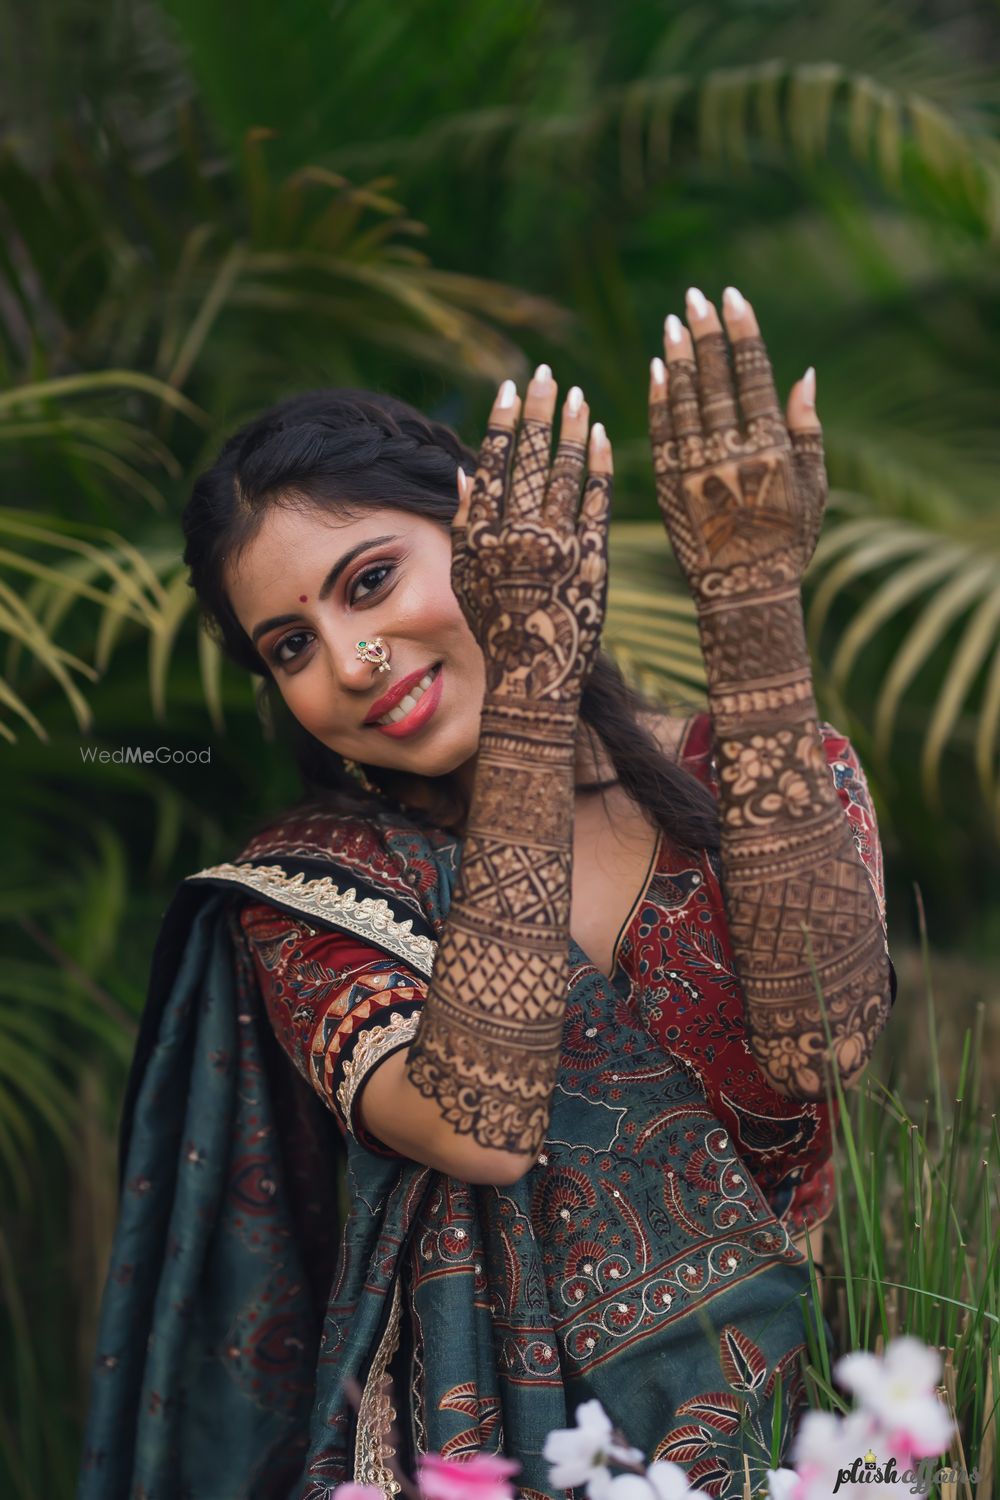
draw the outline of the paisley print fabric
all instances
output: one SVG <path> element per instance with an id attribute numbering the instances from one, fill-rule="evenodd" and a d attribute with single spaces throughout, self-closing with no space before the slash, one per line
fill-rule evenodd
<path id="1" fill-rule="evenodd" d="M 740 992 L 731 975 L 721 894 L 709 861 L 690 866 L 664 841 L 621 935 L 609 980 L 572 941 L 563 1052 L 545 1147 L 531 1171 L 511 1187 L 472 1186 L 402 1157 L 362 1131 L 357 1108 L 364 1080 L 415 1028 L 461 856 L 461 841 L 386 809 L 368 823 L 315 809 L 297 810 L 251 841 L 234 861 L 199 871 L 184 882 L 165 918 L 122 1122 L 122 1205 L 103 1306 L 79 1499 L 316 1500 L 350 1478 L 398 1492 L 386 1460 L 392 1421 L 407 1465 L 416 1451 L 505 1452 L 521 1460 L 520 1490 L 556 1500 L 541 1453 L 546 1432 L 571 1423 L 576 1403 L 594 1396 L 646 1454 L 682 1463 L 694 1484 L 726 1499 L 742 1495 L 745 1460 L 754 1484 L 762 1482 L 775 1429 L 784 1455 L 802 1403 L 806 1266 L 789 1233 L 816 1200 L 820 1129 L 797 1102 L 747 1089 L 749 1052 L 740 1049 Z M 859 769 L 842 740 L 830 760 L 877 851 Z M 710 754 L 696 718 L 685 739 L 692 768 Z M 343 1392 L 345 1375 L 362 1387 L 360 1411 Z M 348 1210 L 338 1221 L 338 1169 Z"/>

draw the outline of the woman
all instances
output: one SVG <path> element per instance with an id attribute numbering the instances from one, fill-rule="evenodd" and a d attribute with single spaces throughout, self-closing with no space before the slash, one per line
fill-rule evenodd
<path id="1" fill-rule="evenodd" d="M 510 381 L 501 387 L 477 463 L 449 431 L 390 398 L 336 390 L 290 399 L 240 431 L 197 484 L 184 518 L 192 586 L 228 653 L 271 685 L 294 733 L 308 799 L 253 834 L 235 859 L 188 877 L 165 916 L 122 1122 L 122 1206 L 102 1316 L 80 1496 L 318 1498 L 352 1477 L 394 1493 L 417 1452 L 505 1452 L 520 1460 L 523 1494 L 555 1496 L 541 1447 L 582 1400 L 597 1396 L 633 1445 L 681 1464 L 708 1493 L 735 1497 L 787 1448 L 802 1395 L 804 1237 L 830 1210 L 825 1054 L 849 1085 L 865 1066 L 895 993 L 884 928 L 878 837 L 862 771 L 847 741 L 816 719 L 798 590 L 820 526 L 826 481 L 809 379 L 795 385 L 784 419 L 751 307 L 728 292 L 725 333 L 713 306 L 692 290 L 686 327 L 672 317 L 651 380 L 651 421 L 660 513 L 696 600 L 711 712 L 675 720 L 631 691 L 598 646 L 606 596 L 611 447 L 574 387 L 550 464 L 556 385 L 540 366 L 521 409 Z M 346 1150 L 345 1215 L 338 1213 L 337 1152 Z"/>

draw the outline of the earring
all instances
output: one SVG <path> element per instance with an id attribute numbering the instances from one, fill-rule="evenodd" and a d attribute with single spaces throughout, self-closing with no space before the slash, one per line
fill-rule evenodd
<path id="1" fill-rule="evenodd" d="M 364 791 L 370 794 L 379 795 L 381 789 L 371 781 L 360 764 L 350 758 L 342 757 L 345 770 L 356 780 Z"/>

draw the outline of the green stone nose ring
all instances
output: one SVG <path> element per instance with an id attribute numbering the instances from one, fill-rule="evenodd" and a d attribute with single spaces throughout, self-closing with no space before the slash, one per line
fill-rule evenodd
<path id="1" fill-rule="evenodd" d="M 381 637 L 376 637 L 370 641 L 361 640 L 356 643 L 356 654 L 359 659 L 378 664 L 379 673 L 391 671 L 389 660 L 389 647 L 382 641 Z"/>

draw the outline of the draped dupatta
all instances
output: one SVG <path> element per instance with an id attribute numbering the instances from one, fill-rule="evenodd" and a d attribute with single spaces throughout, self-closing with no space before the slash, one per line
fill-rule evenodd
<path id="1" fill-rule="evenodd" d="M 595 1395 L 644 1452 L 687 1464 L 691 1481 L 726 1499 L 742 1492 L 743 1452 L 760 1480 L 774 1431 L 786 1448 L 801 1397 L 803 1261 L 713 1113 L 696 1078 L 670 1053 L 651 1051 L 627 974 L 608 982 L 572 941 L 564 1055 L 545 1152 L 527 1176 L 504 1188 L 470 1185 L 411 1160 L 376 1155 L 338 1121 L 289 1062 L 271 1026 L 236 911 L 248 898 L 365 944 L 427 981 L 459 865 L 459 840 L 387 814 L 368 823 L 322 814 L 289 818 L 251 842 L 236 860 L 200 871 L 183 882 L 164 916 L 122 1117 L 120 1211 L 102 1309 L 77 1500 L 319 1500 L 351 1478 L 398 1492 L 387 1461 L 388 1425 L 403 1429 L 404 1447 L 456 1456 L 505 1452 L 521 1461 L 516 1483 L 527 1500 L 566 1500 L 550 1483 L 542 1449 L 547 1432 L 570 1424 L 575 1404 Z M 358 1019 L 352 1053 L 335 1064 L 346 1084 L 414 1034 L 415 1000 Z M 351 1376 L 363 1392 L 357 1412 L 342 1387 Z"/>

